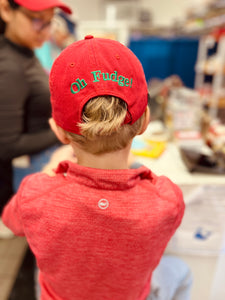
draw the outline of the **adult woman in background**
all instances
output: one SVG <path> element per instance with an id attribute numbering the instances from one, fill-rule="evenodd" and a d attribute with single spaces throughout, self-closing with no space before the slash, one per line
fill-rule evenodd
<path id="1" fill-rule="evenodd" d="M 1 0 L 0 13 L 0 212 L 13 193 L 12 159 L 25 154 L 33 154 L 45 149 L 56 143 L 56 139 L 49 127 L 48 120 L 51 115 L 49 87 L 47 75 L 35 55 L 33 50 L 37 47 L 39 47 L 49 38 L 51 21 L 53 17 L 55 8 L 58 7 L 67 13 L 71 13 L 70 8 L 58 0 Z"/>

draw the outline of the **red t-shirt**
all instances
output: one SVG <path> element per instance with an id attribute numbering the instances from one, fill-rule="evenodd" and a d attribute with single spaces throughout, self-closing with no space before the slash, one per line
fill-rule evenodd
<path id="1" fill-rule="evenodd" d="M 141 300 L 145 299 L 150 291 L 151 276 L 161 257 L 168 242 L 180 223 L 184 212 L 184 204 L 181 190 L 167 178 L 163 176 L 158 177 L 145 167 L 137 169 L 121 170 L 108 170 L 88 168 L 65 161 L 59 165 L 54 178 L 42 173 L 30 175 L 24 179 L 17 193 L 5 208 L 2 218 L 4 223 L 17 235 L 25 235 L 30 246 L 36 258 L 40 272 L 41 300 Z"/>

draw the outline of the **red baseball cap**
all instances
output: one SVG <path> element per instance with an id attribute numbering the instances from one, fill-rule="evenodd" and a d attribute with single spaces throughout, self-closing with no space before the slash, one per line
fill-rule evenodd
<path id="1" fill-rule="evenodd" d="M 28 9 L 28 10 L 37 11 L 45 10 L 45 9 L 57 7 L 60 8 L 65 12 L 69 14 L 72 14 L 72 10 L 66 5 L 62 2 L 58 0 L 14 0 L 16 3 Z"/>
<path id="2" fill-rule="evenodd" d="M 146 109 L 148 100 L 148 90 L 145 75 L 141 63 L 131 50 L 122 44 L 114 40 L 99 38 L 95 38 L 90 35 L 83 40 L 78 41 L 65 48 L 55 61 L 50 72 L 50 86 L 52 110 L 52 115 L 57 125 L 70 132 L 80 134 L 79 128 L 76 123 L 82 123 L 82 112 L 85 105 L 91 98 L 99 96 L 109 95 L 118 97 L 125 101 L 128 109 L 128 113 L 124 124 L 132 124 L 139 119 Z"/>

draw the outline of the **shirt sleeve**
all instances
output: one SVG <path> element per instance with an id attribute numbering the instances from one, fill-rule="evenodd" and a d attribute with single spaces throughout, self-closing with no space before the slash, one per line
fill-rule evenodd
<path id="1" fill-rule="evenodd" d="M 182 192 L 178 185 L 174 184 L 170 179 L 164 176 L 160 176 L 155 179 L 156 181 L 156 185 L 158 189 L 161 198 L 164 199 L 165 206 L 167 206 L 169 210 L 170 208 L 170 213 L 169 217 L 172 218 L 168 221 L 173 225 L 173 233 L 174 233 L 181 223 L 184 213 L 185 209 L 185 205 Z"/>
<path id="2" fill-rule="evenodd" d="M 24 236 L 23 223 L 23 221 L 21 211 L 21 204 L 22 194 L 24 186 L 24 184 L 26 181 L 26 179 L 24 179 L 18 191 L 11 199 L 5 207 L 2 214 L 2 220 L 5 225 L 16 235 L 20 236 Z"/>
<path id="3" fill-rule="evenodd" d="M 4 155 L 5 159 L 9 159 L 12 158 L 26 154 L 28 155 L 32 154 L 37 153 L 53 145 L 54 145 L 59 142 L 55 135 L 50 128 L 40 132 L 32 134 L 22 134 L 18 140 L 14 143 L 13 142 L 9 150 Z"/>
<path id="4" fill-rule="evenodd" d="M 4 145 L 0 150 L 0 155 L 1 159 L 10 160 L 15 157 L 20 156 L 25 154 L 29 155 L 43 150 L 57 143 L 57 139 L 51 130 L 48 124 L 48 120 L 51 115 L 49 92 L 47 87 L 41 89 L 41 85 L 34 84 L 41 81 L 41 73 L 36 75 L 36 72 L 33 76 L 33 85 L 37 89 L 31 93 L 31 83 L 28 83 L 24 76 L 24 72 L 20 64 L 16 63 L 15 59 L 10 60 L 0 56 L 0 122 L 0 144 Z M 32 122 L 26 118 L 30 117 Z M 47 80 L 45 76 L 43 81 Z M 27 109 L 29 113 L 25 113 Z M 29 126 L 29 130 L 25 127 Z"/>

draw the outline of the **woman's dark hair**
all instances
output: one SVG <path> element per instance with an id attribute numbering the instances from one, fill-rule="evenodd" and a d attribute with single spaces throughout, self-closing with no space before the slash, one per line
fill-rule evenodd
<path id="1" fill-rule="evenodd" d="M 1 15 L 1 11 L 0 13 L 0 34 L 4 34 L 6 25 L 4 21 L 2 20 Z M 18 9 L 19 5 L 18 4 L 13 1 L 15 0 L 8 0 L 9 6 L 10 4 L 11 9 L 15 10 Z"/>

